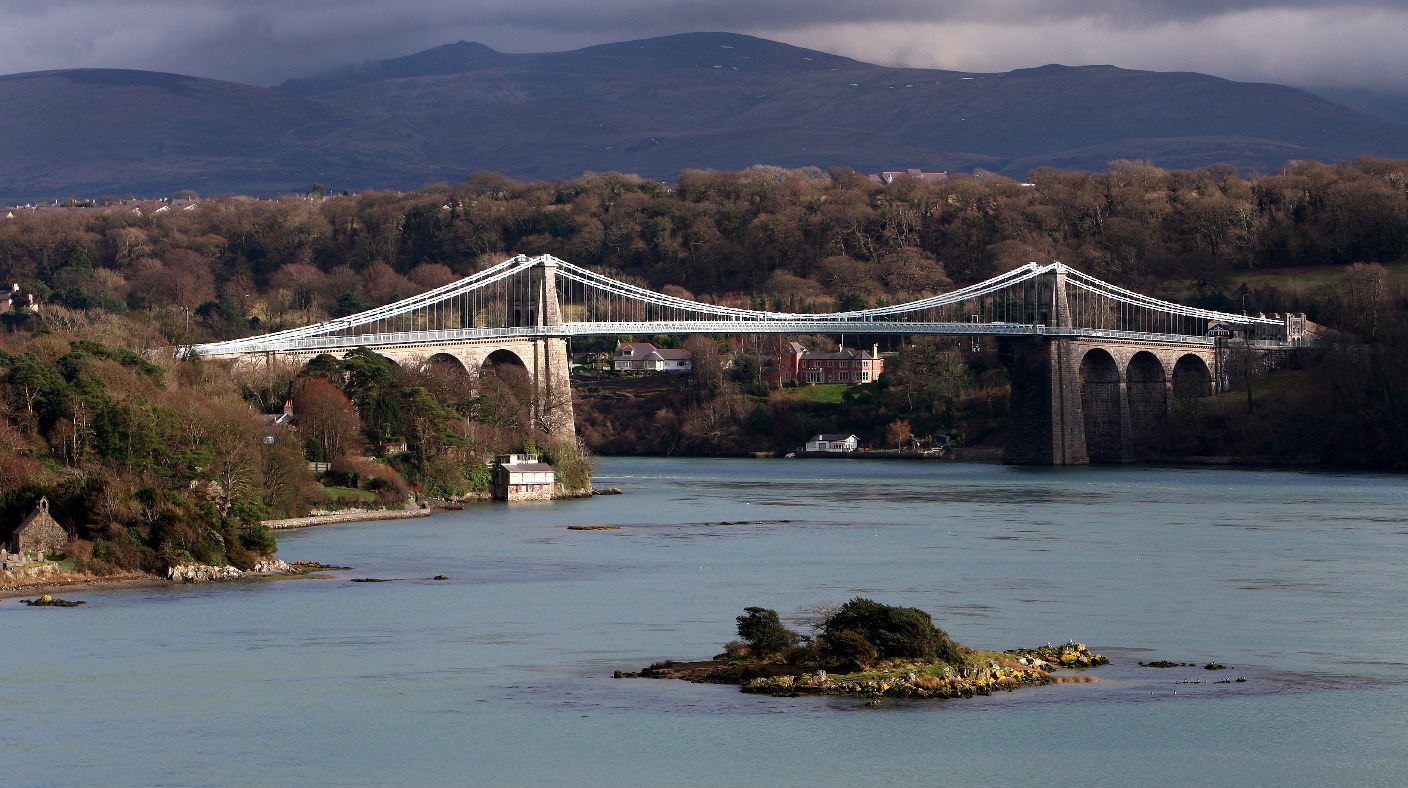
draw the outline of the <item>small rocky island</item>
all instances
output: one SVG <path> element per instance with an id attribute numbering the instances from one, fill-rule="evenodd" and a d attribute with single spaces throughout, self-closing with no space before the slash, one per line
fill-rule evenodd
<path id="1" fill-rule="evenodd" d="M 691 662 L 662 661 L 637 672 L 616 671 L 615 678 L 668 678 L 703 683 L 739 684 L 742 691 L 780 696 L 815 695 L 850 695 L 879 698 L 947 698 L 970 697 L 1027 686 L 1099 680 L 1079 674 L 1056 674 L 1058 668 L 1085 669 L 1108 663 L 1106 658 L 1075 642 L 999 652 L 975 650 L 956 643 L 923 610 L 889 606 L 858 596 L 838 608 L 818 611 L 815 636 L 804 636 L 784 626 L 775 610 L 751 606 L 736 620 L 740 639 L 727 644 L 725 652 L 710 660 Z"/>

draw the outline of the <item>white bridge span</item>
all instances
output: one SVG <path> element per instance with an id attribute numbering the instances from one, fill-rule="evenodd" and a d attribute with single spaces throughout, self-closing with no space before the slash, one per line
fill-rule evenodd
<path id="1" fill-rule="evenodd" d="M 190 349 L 203 357 L 230 357 L 363 347 L 424 345 L 428 349 L 449 344 L 478 343 L 500 339 L 530 340 L 604 335 L 816 333 L 994 336 L 1041 336 L 1132 341 L 1154 344 L 1213 345 L 1220 336 L 1234 335 L 1269 344 L 1296 344 L 1305 329 L 1294 317 L 1247 316 L 1185 306 L 1117 287 L 1058 263 L 1025 266 L 967 287 L 906 303 L 835 313 L 786 313 L 713 304 L 666 295 L 545 255 L 536 257 L 517 256 L 461 280 L 388 305 L 328 321 L 249 338 L 196 345 Z"/>
<path id="2" fill-rule="evenodd" d="M 1018 464 L 1074 464 L 1129 461 L 1153 444 L 1175 400 L 1206 396 L 1226 387 L 1229 377 L 1229 340 L 1241 349 L 1242 368 L 1250 375 L 1253 349 L 1266 354 L 1303 343 L 1307 326 L 1303 315 L 1247 316 L 1185 306 L 1117 287 L 1058 263 L 1031 264 L 967 287 L 906 303 L 835 313 L 785 313 L 694 301 L 659 293 L 547 256 L 515 257 L 458 281 L 399 302 L 328 321 L 251 338 L 197 345 L 189 349 L 200 355 L 241 361 L 306 360 L 320 353 L 367 347 L 401 361 L 449 356 L 473 371 L 495 358 L 514 357 L 523 363 L 534 381 L 533 419 L 550 433 L 574 429 L 567 338 L 604 335 L 817 333 L 994 336 L 1012 339 L 1009 426 L 1003 461 Z"/>

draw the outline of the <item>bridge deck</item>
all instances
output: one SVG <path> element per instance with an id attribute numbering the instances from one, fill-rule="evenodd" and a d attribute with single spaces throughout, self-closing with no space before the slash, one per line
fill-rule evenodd
<path id="1" fill-rule="evenodd" d="M 1213 337 L 1082 328 L 1066 328 L 1008 323 L 960 323 L 796 321 L 742 322 L 724 321 L 639 323 L 569 323 L 559 326 L 464 329 L 314 337 L 281 341 L 276 344 L 261 342 L 259 337 L 224 343 L 220 352 L 207 354 L 213 356 L 268 352 L 292 352 L 364 347 L 399 347 L 424 346 L 428 348 L 464 343 L 478 344 L 503 339 L 534 339 L 600 336 L 672 334 L 803 334 L 810 333 L 868 335 L 903 335 L 1047 337 L 1133 342 L 1145 344 L 1213 347 L 1217 340 Z M 1251 345 L 1261 348 L 1297 347 L 1305 344 L 1291 341 L 1255 340 Z"/>

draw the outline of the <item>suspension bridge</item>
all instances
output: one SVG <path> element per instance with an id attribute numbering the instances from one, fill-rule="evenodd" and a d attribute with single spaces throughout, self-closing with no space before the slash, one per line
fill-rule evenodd
<path id="1" fill-rule="evenodd" d="M 996 336 L 1013 345 L 1011 435 L 1003 460 L 1018 464 L 1076 464 L 1132 460 L 1135 446 L 1157 431 L 1175 398 L 1210 395 L 1226 383 L 1227 342 L 1262 353 L 1304 344 L 1307 325 L 1303 315 L 1248 316 L 1189 307 L 1114 286 L 1059 263 L 1030 264 L 979 283 L 907 303 L 833 313 L 785 313 L 690 300 L 659 293 L 546 255 L 517 256 L 460 280 L 395 303 L 316 324 L 243 339 L 195 345 L 190 350 L 205 358 L 302 362 L 318 355 L 366 347 L 402 363 L 454 361 L 475 373 L 488 363 L 518 363 L 530 372 L 537 389 L 534 418 L 550 430 L 573 428 L 566 343 L 573 337 L 678 334 L 803 334 Z"/>

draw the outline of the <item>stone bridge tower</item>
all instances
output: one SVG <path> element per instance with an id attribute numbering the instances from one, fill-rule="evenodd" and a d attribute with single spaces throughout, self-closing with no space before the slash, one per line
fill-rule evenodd
<path id="1" fill-rule="evenodd" d="M 536 388 L 535 415 L 539 423 L 547 424 L 554 435 L 569 434 L 574 447 L 576 441 L 575 418 L 570 385 L 570 362 L 567 351 L 567 340 L 561 336 L 535 340 L 534 349 L 533 374 Z M 543 262 L 541 281 L 536 289 L 542 306 L 536 312 L 539 327 L 561 327 L 564 323 L 560 299 L 556 284 L 557 260 L 550 257 Z"/>
<path id="2" fill-rule="evenodd" d="M 1011 370 L 1012 388 L 1010 400 L 1008 437 L 1003 456 L 1003 463 L 1023 465 L 1075 465 L 1089 463 L 1085 435 L 1079 383 L 1080 360 L 1068 339 L 1039 337 L 1016 339 Z M 1070 328 L 1071 321 L 1064 271 L 1059 271 L 1029 281 L 1024 292 L 1024 315 L 1029 325 Z"/>

